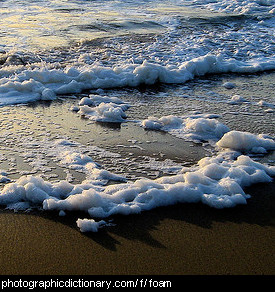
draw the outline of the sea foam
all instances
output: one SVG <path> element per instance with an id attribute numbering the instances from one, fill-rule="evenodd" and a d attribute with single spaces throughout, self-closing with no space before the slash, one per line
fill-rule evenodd
<path id="1" fill-rule="evenodd" d="M 240 204 L 246 204 L 251 195 L 245 193 L 244 188 L 256 183 L 271 182 L 275 172 L 275 167 L 262 164 L 251 159 L 247 154 L 261 148 L 261 152 L 274 149 L 274 140 L 262 135 L 255 135 L 250 133 L 233 131 L 226 131 L 221 138 L 216 138 L 217 153 L 202 159 L 195 165 L 191 167 L 184 167 L 175 174 L 154 179 L 138 179 L 128 182 L 122 177 L 103 169 L 88 156 L 79 153 L 75 150 L 68 151 L 68 147 L 72 144 L 63 140 L 57 140 L 55 144 L 58 148 L 55 153 L 60 157 L 60 163 L 72 168 L 83 170 L 86 174 L 86 179 L 78 184 L 73 184 L 67 181 L 51 182 L 45 180 L 40 177 L 31 175 L 23 176 L 14 182 L 6 184 L 1 192 L 0 199 L 0 204 L 10 209 L 23 209 L 37 207 L 41 207 L 45 210 L 55 210 L 64 215 L 71 211 L 81 211 L 89 215 L 92 219 L 77 219 L 77 225 L 82 232 L 95 231 L 108 224 L 104 221 L 97 221 L 93 218 L 107 218 L 117 214 L 128 215 L 150 210 L 162 206 L 166 206 L 181 203 L 202 203 L 214 208 L 230 208 Z M 181 125 L 182 120 L 171 117 L 165 117 L 166 124 Z M 109 181 L 118 181 L 118 184 L 108 184 Z M 212 128 L 216 128 L 217 123 L 212 123 Z M 240 151 L 246 152 L 245 156 Z M 210 141 L 213 136 L 209 136 Z"/>
<path id="2" fill-rule="evenodd" d="M 111 67 L 107 67 L 96 65 L 87 66 L 79 68 L 70 67 L 65 69 L 40 69 L 24 70 L 17 74 L 4 78 L 0 79 L 0 105 L 4 105 L 18 103 L 24 103 L 37 100 L 53 100 L 59 95 L 64 95 L 80 93 L 84 90 L 90 89 L 124 87 L 135 87 L 142 84 L 151 85 L 160 82 L 170 84 L 181 84 L 198 76 L 203 76 L 210 73 L 252 73 L 275 69 L 275 61 L 271 58 L 263 58 L 245 62 L 234 59 L 227 59 L 219 55 L 217 56 L 209 54 L 184 62 L 177 67 L 161 65 L 145 61 L 141 64 L 118 65 Z"/>
<path id="3" fill-rule="evenodd" d="M 208 118 L 201 117 L 200 115 L 195 115 L 191 117 L 182 118 L 171 115 L 167 116 L 164 116 L 160 118 L 153 117 L 149 117 L 141 122 L 141 126 L 146 129 L 155 130 L 159 130 L 167 132 L 180 138 L 184 138 L 185 140 L 198 141 L 216 141 L 229 131 L 228 127 L 220 122 L 216 119 Z"/>

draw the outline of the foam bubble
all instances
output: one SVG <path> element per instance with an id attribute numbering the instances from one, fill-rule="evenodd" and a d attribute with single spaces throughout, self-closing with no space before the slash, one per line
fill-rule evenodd
<path id="1" fill-rule="evenodd" d="M 221 138 L 225 133 L 229 131 L 228 127 L 217 120 L 213 118 L 204 118 L 199 115 L 195 115 L 185 118 L 181 118 L 171 115 L 168 116 L 164 116 L 160 118 L 153 117 L 149 117 L 141 122 L 141 126 L 146 129 L 167 131 L 167 132 L 178 137 L 194 141 L 206 141 L 217 140 Z"/>
<path id="2" fill-rule="evenodd" d="M 217 142 L 217 146 L 224 148 L 227 148 L 232 149 L 237 151 L 246 152 L 261 153 L 265 153 L 269 150 L 274 150 L 275 148 L 275 140 L 270 137 L 263 135 L 255 135 L 247 132 L 235 131 L 231 131 L 227 133 Z"/>

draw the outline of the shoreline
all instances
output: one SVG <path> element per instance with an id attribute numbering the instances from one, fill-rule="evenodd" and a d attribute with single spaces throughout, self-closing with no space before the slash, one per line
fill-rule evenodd
<path id="1" fill-rule="evenodd" d="M 44 212 L 39 215 L 35 214 L 14 213 L 6 211 L 0 212 L 1 242 L 1 254 L 0 275 L 7 275 L 180 275 L 271 275 L 275 273 L 274 248 L 275 229 L 274 228 L 275 200 L 272 195 L 275 189 L 275 182 L 267 184 L 258 184 L 248 189 L 251 197 L 246 205 L 228 209 L 217 210 L 200 204 L 182 204 L 159 208 L 136 215 L 122 216 L 115 216 L 113 220 L 114 226 L 106 227 L 95 233 L 81 233 L 73 222 L 73 216 L 60 217 L 54 212 Z"/>

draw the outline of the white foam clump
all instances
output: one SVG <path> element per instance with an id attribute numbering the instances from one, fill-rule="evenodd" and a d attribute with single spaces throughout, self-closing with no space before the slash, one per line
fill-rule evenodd
<path id="1" fill-rule="evenodd" d="M 49 100 L 47 101 L 55 100 L 57 98 L 56 93 L 52 90 L 48 88 L 46 88 L 42 91 L 41 96 L 41 100 Z"/>
<path id="2" fill-rule="evenodd" d="M 60 154 L 59 155 L 61 159 L 60 163 L 64 165 L 68 166 L 72 169 L 81 169 L 89 167 L 98 167 L 99 165 L 95 162 L 94 162 L 92 158 L 84 154 L 68 150 L 67 150 L 60 152 Z"/>
<path id="3" fill-rule="evenodd" d="M 233 207 L 239 204 L 245 204 L 250 195 L 245 194 L 243 188 L 254 183 L 265 182 L 270 182 L 275 174 L 275 167 L 264 165 L 253 161 L 250 157 L 242 155 L 235 159 L 223 153 L 216 156 L 203 158 L 192 168 L 184 168 L 178 174 L 171 176 L 165 176 L 154 180 L 146 179 L 140 179 L 133 182 L 123 183 L 107 186 L 96 181 L 105 177 L 112 178 L 109 172 L 98 169 L 99 173 L 93 180 L 86 180 L 79 184 L 74 185 L 66 181 L 61 181 L 57 183 L 52 183 L 31 175 L 22 177 L 15 182 L 5 185 L 0 196 L 0 204 L 5 205 L 9 208 L 19 209 L 28 208 L 34 206 L 42 206 L 44 210 L 73 211 L 85 211 L 93 218 L 105 218 L 117 214 L 125 215 L 138 213 L 158 207 L 181 203 L 196 203 L 200 202 L 215 208 L 224 208 Z M 79 220 L 77 224 L 83 230 L 97 230 L 101 224 L 91 221 Z"/>
<path id="4" fill-rule="evenodd" d="M 275 140 L 270 137 L 261 134 L 259 135 L 255 135 L 251 133 L 247 132 L 235 131 L 231 131 L 229 132 L 228 132 L 216 143 L 218 147 L 224 148 L 228 148 L 234 150 L 244 152 L 261 153 L 265 153 L 270 150 L 274 150 L 275 148 Z"/>
<path id="5" fill-rule="evenodd" d="M 257 104 L 262 107 L 266 107 L 275 108 L 275 105 L 271 103 L 269 103 L 263 100 L 260 100 Z"/>
<path id="6" fill-rule="evenodd" d="M 122 100 L 116 97 L 112 97 L 95 95 L 89 95 L 89 97 L 83 97 L 79 103 L 79 107 L 72 107 L 71 110 L 76 111 L 81 115 L 85 116 L 91 120 L 98 122 L 108 122 L 119 123 L 124 122 L 127 117 L 125 112 L 129 107 L 128 103 L 123 102 Z"/>
<path id="7" fill-rule="evenodd" d="M 8 173 L 5 171 L 0 169 L 0 183 L 6 183 L 12 181 L 7 177 Z"/>
<path id="8" fill-rule="evenodd" d="M 109 103 L 102 103 L 98 106 L 94 107 L 90 107 L 87 105 L 80 106 L 78 113 L 90 119 L 91 120 L 99 122 L 109 122 L 118 123 L 125 122 L 127 116 L 126 115 L 122 108 L 117 106 L 117 105 Z"/>
<path id="9" fill-rule="evenodd" d="M 109 103 L 114 104 L 121 105 L 122 108 L 126 110 L 129 107 L 127 103 L 117 97 L 102 96 L 98 95 L 90 94 L 89 97 L 84 97 L 80 100 L 79 105 L 81 106 L 85 105 L 92 106 L 97 106 L 101 104 L 102 103 Z"/>
<path id="10" fill-rule="evenodd" d="M 181 118 L 171 115 L 167 116 L 164 116 L 160 118 L 153 117 L 149 117 L 141 122 L 142 127 L 146 129 L 156 130 L 160 130 L 168 132 L 179 137 L 195 141 L 204 141 L 216 140 L 220 139 L 225 133 L 229 131 L 228 127 L 217 120 L 213 118 L 204 118 L 199 115 L 185 118 Z"/>
<path id="11" fill-rule="evenodd" d="M 168 83 L 183 83 L 197 76 L 202 76 L 208 73 L 226 73 L 230 72 L 249 73 L 274 69 L 275 63 L 274 59 L 263 58 L 244 62 L 233 59 L 225 59 L 220 55 L 217 56 L 208 54 L 203 56 L 184 62 L 177 67 L 168 65 L 166 66 L 150 63 L 145 61 L 141 64 L 130 64 L 111 67 L 105 67 L 96 65 L 86 66 L 78 69 L 72 67 L 64 69 L 27 69 L 9 77 L 0 79 L 0 105 L 19 103 L 24 103 L 36 100 L 45 99 L 51 100 L 60 95 L 79 93 L 85 90 L 89 89 L 123 87 L 129 86 L 134 87 L 144 84 L 152 85 L 157 82 Z"/>
<path id="12" fill-rule="evenodd" d="M 233 95 L 230 100 L 229 103 L 234 104 L 238 104 L 242 103 L 247 102 L 247 100 L 241 96 L 237 94 L 235 95 Z"/>
<path id="13" fill-rule="evenodd" d="M 201 5 L 211 10 L 228 13 L 246 14 L 263 13 L 271 13 L 274 8 L 274 1 L 272 0 L 222 0 L 218 1 L 206 1 Z M 199 1 L 199 4 L 201 4 L 201 1 Z"/>
<path id="14" fill-rule="evenodd" d="M 149 117 L 141 122 L 141 124 L 144 128 L 148 129 L 157 130 L 164 130 L 172 128 L 177 128 L 182 126 L 183 121 L 181 118 L 171 115 L 167 116 L 164 116 L 160 118 L 153 117 Z"/>
<path id="15" fill-rule="evenodd" d="M 84 97 L 79 101 L 78 105 L 79 103 L 79 106 L 83 106 L 85 105 L 90 106 L 90 105 L 94 106 L 95 105 L 93 101 L 93 100 L 88 97 Z"/>
<path id="16" fill-rule="evenodd" d="M 76 221 L 77 225 L 79 228 L 81 232 L 97 232 L 99 228 L 100 228 L 107 224 L 106 223 L 104 220 L 99 220 L 101 221 L 97 222 L 93 219 L 89 219 L 85 218 L 86 219 L 79 219 Z"/>
<path id="17" fill-rule="evenodd" d="M 100 165 L 96 162 L 89 156 L 78 152 L 60 148 L 62 149 L 58 149 L 58 156 L 60 160 L 60 164 L 75 170 L 84 172 L 86 174 L 86 178 L 85 183 L 97 185 L 103 185 L 107 184 L 110 180 L 115 181 L 124 181 L 126 180 L 124 176 L 114 174 L 106 170 L 102 169 Z M 63 144 L 62 141 L 54 144 L 57 145 Z M 68 141 L 64 140 L 64 143 L 68 143 Z"/>
<path id="18" fill-rule="evenodd" d="M 103 96 L 91 94 L 90 93 L 89 98 L 95 104 L 93 105 L 98 105 L 102 103 L 110 103 L 114 104 L 121 105 L 122 108 L 126 110 L 129 106 L 128 103 L 124 102 L 124 101 L 117 97 L 111 96 Z"/>
<path id="19" fill-rule="evenodd" d="M 243 188 L 254 183 L 271 181 L 271 176 L 275 174 L 275 168 L 266 166 L 256 162 L 247 156 L 239 156 L 236 161 L 224 159 L 222 155 L 210 158 L 205 158 L 199 161 L 198 166 L 173 176 L 162 177 L 155 180 L 143 179 L 138 180 L 133 183 L 120 184 L 107 186 L 99 191 L 92 188 L 84 190 L 80 193 L 68 196 L 64 199 L 48 198 L 43 203 L 43 208 L 47 210 L 82 210 L 88 212 L 91 217 L 105 218 L 115 214 L 121 214 L 125 215 L 137 213 L 158 207 L 170 205 L 178 203 L 195 203 L 202 202 L 212 207 L 219 208 L 233 207 L 239 204 L 246 204 L 246 199 L 250 197 L 244 193 Z"/>

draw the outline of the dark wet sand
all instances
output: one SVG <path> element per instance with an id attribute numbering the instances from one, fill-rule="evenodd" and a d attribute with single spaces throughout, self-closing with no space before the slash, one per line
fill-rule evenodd
<path id="1" fill-rule="evenodd" d="M 252 195 L 247 205 L 231 209 L 217 210 L 198 204 L 183 204 L 157 209 L 137 215 L 115 217 L 113 222 L 117 225 L 101 229 L 98 233 L 83 234 L 76 227 L 75 220 L 79 214 L 64 217 L 60 217 L 53 213 L 45 213 L 29 214 L 0 211 L 0 227 L 1 231 L 0 240 L 0 275 L 20 275 L 24 274 L 39 275 L 211 275 L 270 275 L 275 273 L 274 241 L 275 237 L 274 219 L 275 209 L 275 183 L 255 185 L 246 191 Z"/>

